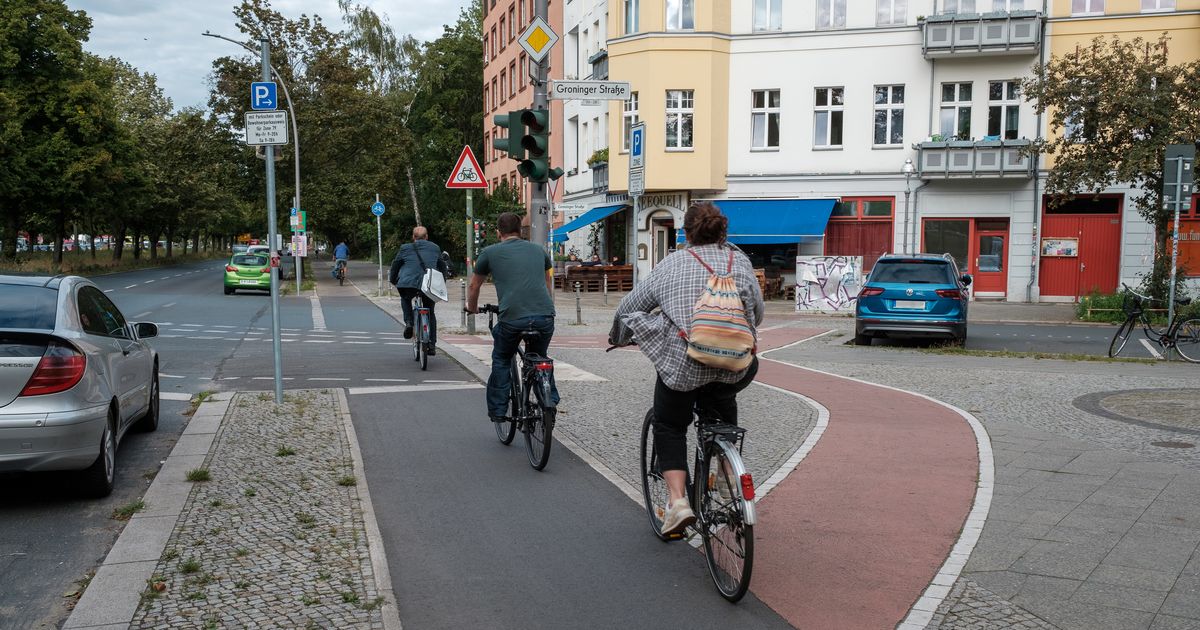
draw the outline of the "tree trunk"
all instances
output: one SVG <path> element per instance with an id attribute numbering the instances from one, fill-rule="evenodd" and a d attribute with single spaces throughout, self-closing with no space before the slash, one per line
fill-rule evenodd
<path id="1" fill-rule="evenodd" d="M 133 232 L 133 248 L 132 253 L 135 261 L 140 260 L 141 250 L 141 240 L 142 240 L 140 228 L 135 228 Z"/>
<path id="2" fill-rule="evenodd" d="M 409 188 L 415 216 L 416 225 L 420 226 L 422 223 L 419 211 L 419 207 L 416 193 L 411 162 L 406 164 L 406 171 Z"/>
<path id="3" fill-rule="evenodd" d="M 16 258 L 19 232 L 18 227 L 19 220 L 15 212 L 8 216 L 5 222 L 3 235 L 0 241 L 0 256 L 7 259 L 12 260 Z"/>
<path id="4" fill-rule="evenodd" d="M 63 239 L 65 231 L 65 214 L 63 210 L 57 211 L 55 226 L 55 235 L 54 254 L 53 259 L 55 263 L 60 269 L 63 263 Z"/>
<path id="5" fill-rule="evenodd" d="M 124 252 L 124 243 L 127 229 L 123 222 L 118 224 L 117 228 L 112 235 L 112 240 L 111 244 L 113 261 L 120 261 Z"/>
<path id="6" fill-rule="evenodd" d="M 150 234 L 150 247 L 149 252 L 151 261 L 157 261 L 158 257 L 158 253 L 159 229 L 155 228 Z"/>
<path id="7" fill-rule="evenodd" d="M 174 226 L 169 223 L 166 230 L 166 258 L 173 258 L 173 248 Z"/>

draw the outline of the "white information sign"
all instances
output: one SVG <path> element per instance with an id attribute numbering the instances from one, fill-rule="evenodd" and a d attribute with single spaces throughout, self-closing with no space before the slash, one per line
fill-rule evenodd
<path id="1" fill-rule="evenodd" d="M 629 170 L 629 185 L 628 194 L 631 196 L 640 196 L 644 194 L 645 190 L 644 169 L 639 168 Z"/>
<path id="2" fill-rule="evenodd" d="M 283 111 L 264 111 L 262 112 L 246 112 L 245 120 L 246 144 L 251 146 L 268 145 L 284 145 L 289 143 L 287 113 Z"/>
<path id="3" fill-rule="evenodd" d="M 609 81 L 574 81 L 562 80 L 553 82 L 548 95 L 550 99 L 563 100 L 629 100 L 631 93 L 629 82 Z"/>
<path id="4" fill-rule="evenodd" d="M 294 256 L 301 257 L 308 257 L 308 244 L 307 237 L 303 235 L 294 235 L 292 238 L 292 251 Z"/>

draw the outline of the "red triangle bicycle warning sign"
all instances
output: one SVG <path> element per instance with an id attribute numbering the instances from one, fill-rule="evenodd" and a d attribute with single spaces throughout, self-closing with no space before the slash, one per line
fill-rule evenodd
<path id="1" fill-rule="evenodd" d="M 445 187 L 449 189 L 464 189 L 487 188 L 488 186 L 482 170 L 469 145 L 466 145 L 446 183 Z"/>

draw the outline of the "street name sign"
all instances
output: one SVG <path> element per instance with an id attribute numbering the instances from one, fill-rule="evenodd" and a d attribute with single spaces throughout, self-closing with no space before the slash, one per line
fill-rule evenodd
<path id="1" fill-rule="evenodd" d="M 277 109 L 277 90 L 276 83 L 272 82 L 251 82 L 251 106 L 253 110 L 273 110 Z"/>
<path id="2" fill-rule="evenodd" d="M 630 151 L 630 169 L 640 169 L 644 168 L 645 123 L 638 123 L 631 128 Z"/>
<path id="3" fill-rule="evenodd" d="M 629 82 L 609 81 L 571 81 L 563 80 L 553 82 L 549 95 L 549 99 L 562 100 L 617 100 L 626 101 L 630 100 L 631 90 Z"/>
<path id="4" fill-rule="evenodd" d="M 465 145 L 445 185 L 449 189 L 486 189 L 488 186 L 482 170 L 469 145 Z"/>
<path id="5" fill-rule="evenodd" d="M 371 205 L 371 211 L 375 216 L 380 217 L 385 213 L 385 205 L 381 202 L 377 201 Z"/>
<path id="6" fill-rule="evenodd" d="M 262 112 L 246 112 L 245 117 L 246 144 L 251 146 L 268 145 L 288 145 L 288 133 L 287 114 L 283 111 L 266 111 Z"/>
<path id="7" fill-rule="evenodd" d="M 541 62 L 547 55 L 559 38 L 550 26 L 542 17 L 536 16 L 517 41 L 534 62 Z"/>

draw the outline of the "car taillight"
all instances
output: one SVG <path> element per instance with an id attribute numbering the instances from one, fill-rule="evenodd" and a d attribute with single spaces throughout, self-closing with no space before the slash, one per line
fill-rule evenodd
<path id="1" fill-rule="evenodd" d="M 261 274 L 265 274 L 269 273 L 270 269 L 269 267 L 264 267 L 259 270 L 260 275 Z"/>
<path id="2" fill-rule="evenodd" d="M 224 269 L 228 272 L 238 272 L 237 268 L 231 265 L 226 265 Z"/>
<path id="3" fill-rule="evenodd" d="M 740 481 L 743 498 L 748 501 L 754 500 L 755 496 L 755 490 L 751 473 L 745 473 L 740 476 Z"/>
<path id="4" fill-rule="evenodd" d="M 31 396 L 51 394 L 65 391 L 73 387 L 81 380 L 86 364 L 85 356 L 70 346 L 52 342 L 45 352 L 33 374 L 21 392 L 19 396 Z"/>
<path id="5" fill-rule="evenodd" d="M 957 289 L 936 289 L 936 294 L 941 297 L 948 298 L 954 298 L 956 299 L 961 298 L 961 292 Z"/>
<path id="6" fill-rule="evenodd" d="M 884 289 L 877 287 L 872 287 L 868 286 L 863 288 L 860 292 L 859 297 L 865 297 L 879 295 L 883 293 Z"/>

